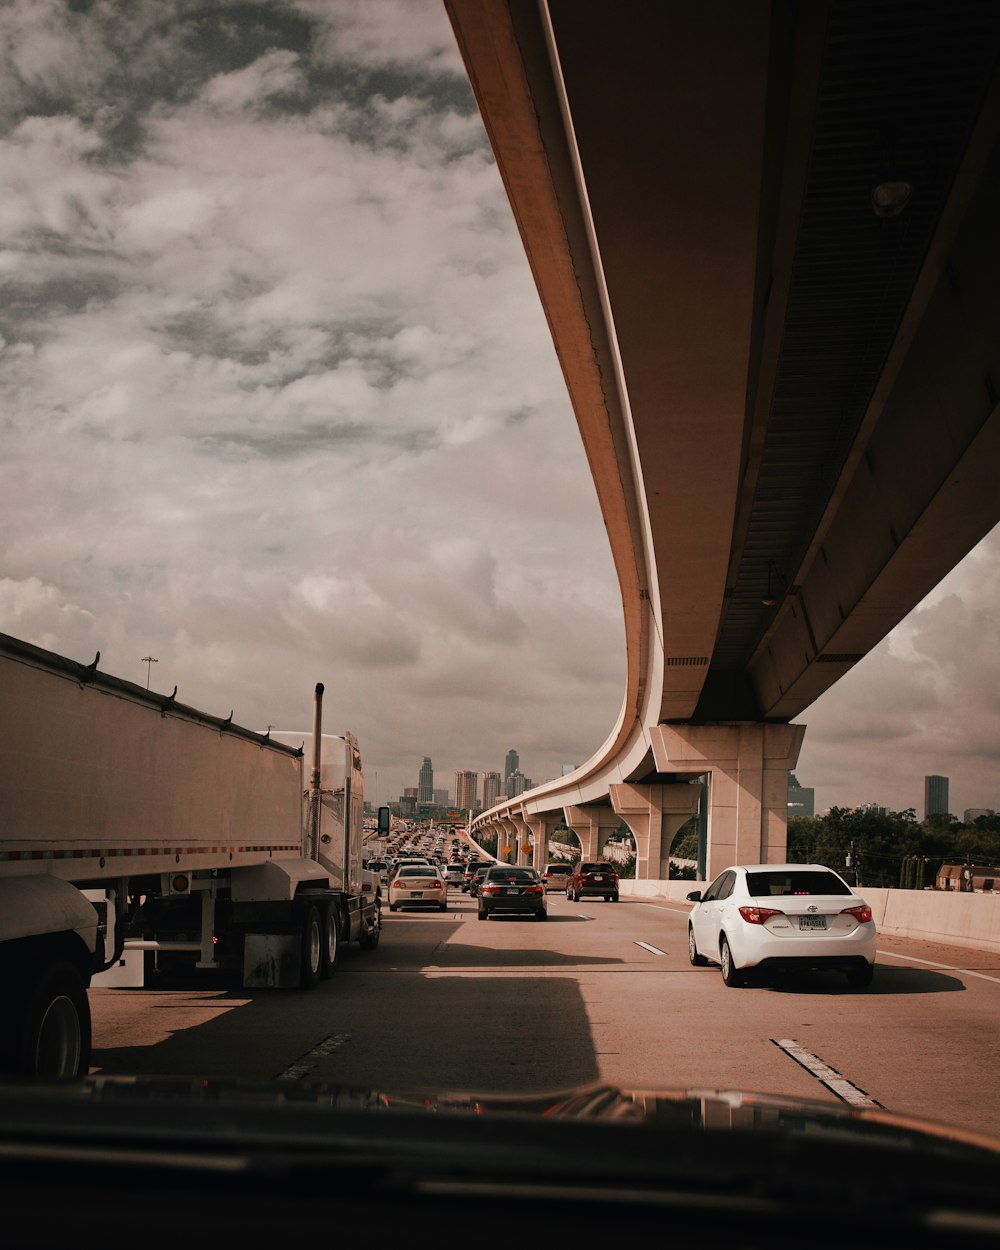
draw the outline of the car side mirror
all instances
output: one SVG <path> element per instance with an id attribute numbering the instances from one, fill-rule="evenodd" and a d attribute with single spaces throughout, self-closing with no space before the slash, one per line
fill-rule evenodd
<path id="1" fill-rule="evenodd" d="M 687 900 L 696 903 L 701 901 L 702 897 L 701 891 L 693 891 L 686 895 Z"/>

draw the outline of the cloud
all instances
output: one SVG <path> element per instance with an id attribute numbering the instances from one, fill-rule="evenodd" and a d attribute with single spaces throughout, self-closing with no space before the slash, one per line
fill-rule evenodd
<path id="1" fill-rule="evenodd" d="M 912 807 L 923 817 L 923 777 L 931 774 L 951 777 L 950 802 L 956 816 L 968 807 L 1000 807 L 1000 639 L 994 625 L 999 609 L 1000 531 L 989 535 L 880 646 L 799 718 L 808 728 L 797 774 L 803 784 L 817 786 L 817 808 L 873 802 L 901 809 Z"/>
<path id="2" fill-rule="evenodd" d="M 456 768 L 499 769 L 512 742 L 535 781 L 585 759 L 603 741 L 621 706 L 624 646 L 618 590 L 592 482 L 520 242 L 441 5 L 418 2 L 201 5 L 163 0 L 83 6 L 24 0 L 0 9 L 3 199 L 0 203 L 0 345 L 4 480 L 0 576 L 0 628 L 88 662 L 100 648 L 104 669 L 144 683 L 143 655 L 158 658 L 151 680 L 185 701 L 255 726 L 307 726 L 312 685 L 326 682 L 331 723 L 356 732 L 385 797 L 412 782 L 425 753 L 445 780 Z M 809 727 L 798 774 L 825 805 L 870 800 L 918 806 L 923 773 L 950 771 L 958 803 L 999 807 L 996 614 L 1000 543 L 992 537 L 888 640 L 802 717 Z"/>

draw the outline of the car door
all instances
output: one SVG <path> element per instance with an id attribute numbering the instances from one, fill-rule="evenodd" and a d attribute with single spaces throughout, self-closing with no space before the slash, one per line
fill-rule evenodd
<path id="1" fill-rule="evenodd" d="M 698 948 L 701 953 L 711 958 L 716 958 L 718 950 L 723 900 L 731 894 L 736 874 L 730 870 L 726 870 L 713 881 L 692 913 L 692 923 Z"/>

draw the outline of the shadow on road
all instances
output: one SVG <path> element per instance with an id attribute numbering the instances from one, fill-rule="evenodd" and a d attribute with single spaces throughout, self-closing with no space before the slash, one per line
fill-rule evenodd
<path id="1" fill-rule="evenodd" d="M 909 995 L 964 991 L 967 987 L 959 978 L 936 971 L 877 964 L 874 978 L 870 986 L 862 989 L 850 987 L 843 975 L 829 972 L 771 974 L 759 973 L 748 980 L 748 984 L 782 993 L 809 994 L 831 996 L 847 995 L 857 997 Z"/>
<path id="2" fill-rule="evenodd" d="M 190 988 L 180 994 L 118 989 L 93 993 L 94 1031 L 93 1069 L 110 1075 L 185 1077 L 305 1086 L 318 1081 L 377 1091 L 540 1092 L 600 1079 L 587 1009 L 576 979 L 534 973 L 573 964 L 608 964 L 619 960 L 569 957 L 558 952 L 436 945 L 404 969 L 395 967 L 402 952 L 383 942 L 377 952 L 346 952 L 334 978 L 311 993 L 293 991 Z M 519 967 L 520 974 L 492 976 L 508 967 Z M 448 922 L 434 926 L 447 934 Z"/>

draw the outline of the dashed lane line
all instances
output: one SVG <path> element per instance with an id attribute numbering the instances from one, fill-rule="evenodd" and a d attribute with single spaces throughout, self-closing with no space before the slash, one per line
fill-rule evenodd
<path id="1" fill-rule="evenodd" d="M 655 955 L 665 956 L 668 953 L 644 941 L 635 940 L 634 944 Z"/>
<path id="2" fill-rule="evenodd" d="M 327 1057 L 351 1039 L 349 1034 L 335 1034 L 328 1037 L 275 1077 L 279 1081 L 299 1081 L 311 1073 L 318 1065 L 320 1060 Z"/>
<path id="3" fill-rule="evenodd" d="M 853 1106 L 883 1108 L 883 1105 L 814 1054 L 806 1050 L 793 1039 L 771 1039 L 773 1043 L 815 1077 L 835 1095 L 843 1101 Z"/>

